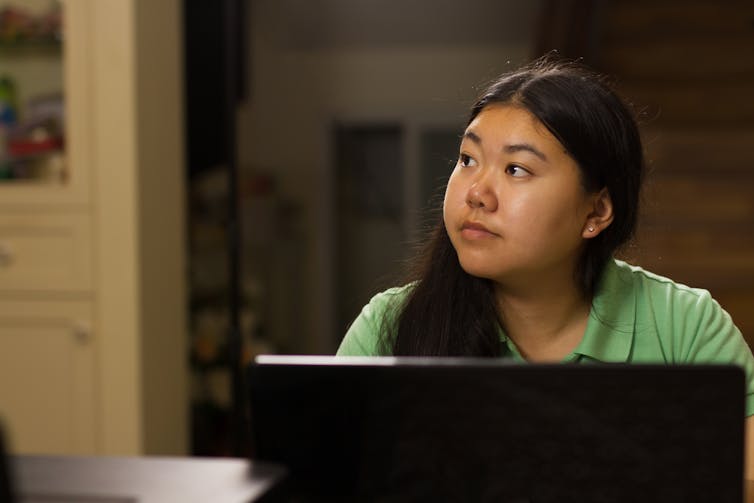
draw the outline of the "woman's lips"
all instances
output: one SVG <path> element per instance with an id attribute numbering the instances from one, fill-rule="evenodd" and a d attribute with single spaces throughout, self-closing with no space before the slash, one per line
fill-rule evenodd
<path id="1" fill-rule="evenodd" d="M 481 239 L 494 237 L 499 236 L 493 232 L 486 228 L 483 224 L 476 222 L 464 222 L 461 228 L 461 234 L 464 238 L 469 239 Z"/>

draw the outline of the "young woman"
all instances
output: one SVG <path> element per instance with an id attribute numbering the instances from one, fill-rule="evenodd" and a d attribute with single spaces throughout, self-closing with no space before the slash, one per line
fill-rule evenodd
<path id="1" fill-rule="evenodd" d="M 613 254 L 632 237 L 636 224 L 644 161 L 637 125 L 630 111 L 599 76 L 578 65 L 543 60 L 503 76 L 491 85 L 473 107 L 461 141 L 458 161 L 446 187 L 442 218 L 424 252 L 415 275 L 405 285 L 376 295 L 352 324 L 338 350 L 338 355 L 500 356 L 523 361 L 604 362 L 731 363 L 744 367 L 748 378 L 747 415 L 754 415 L 754 357 L 727 313 L 703 290 L 693 289 L 614 259 Z"/>

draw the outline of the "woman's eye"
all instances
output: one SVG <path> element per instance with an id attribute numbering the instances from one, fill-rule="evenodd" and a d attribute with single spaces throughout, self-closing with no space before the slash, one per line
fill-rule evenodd
<path id="1" fill-rule="evenodd" d="M 466 167 L 472 166 L 476 165 L 476 161 L 471 157 L 469 155 L 461 153 L 459 157 L 459 162 L 461 166 Z"/>
<path id="2" fill-rule="evenodd" d="M 506 167 L 506 173 L 514 177 L 524 177 L 530 174 L 526 169 L 514 164 L 511 164 Z"/>

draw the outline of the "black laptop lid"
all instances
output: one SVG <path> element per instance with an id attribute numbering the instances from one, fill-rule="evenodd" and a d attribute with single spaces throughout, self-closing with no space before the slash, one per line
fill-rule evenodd
<path id="1" fill-rule="evenodd" d="M 294 491 L 308 501 L 498 501 L 502 502 L 679 501 L 741 502 L 743 482 L 744 377 L 741 368 L 724 366 L 532 365 L 507 364 L 498 360 L 394 359 L 354 359 L 263 357 L 250 367 L 249 380 L 255 459 L 284 463 L 291 471 Z"/>

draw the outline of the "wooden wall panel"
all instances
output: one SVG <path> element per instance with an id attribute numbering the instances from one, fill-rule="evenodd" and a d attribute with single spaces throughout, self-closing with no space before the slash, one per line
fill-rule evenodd
<path id="1" fill-rule="evenodd" d="M 754 58 L 754 3 L 735 0 L 720 2 L 662 0 L 615 0 L 603 5 L 599 58 L 601 70 L 613 76 L 621 92 L 639 110 L 648 166 L 641 220 L 636 242 L 626 253 L 632 262 L 691 286 L 709 289 L 718 301 L 728 310 L 750 344 L 754 346 Z"/>

